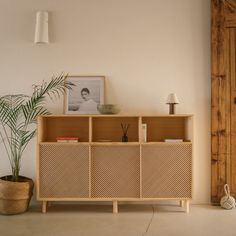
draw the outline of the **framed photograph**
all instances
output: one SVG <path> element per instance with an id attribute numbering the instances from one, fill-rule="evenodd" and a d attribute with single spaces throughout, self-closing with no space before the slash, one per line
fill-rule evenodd
<path id="1" fill-rule="evenodd" d="M 104 104 L 104 94 L 105 76 L 67 76 L 66 80 L 74 84 L 71 89 L 66 91 L 65 96 L 65 104 L 64 109 L 65 114 L 98 114 L 97 106 L 100 104 Z"/>

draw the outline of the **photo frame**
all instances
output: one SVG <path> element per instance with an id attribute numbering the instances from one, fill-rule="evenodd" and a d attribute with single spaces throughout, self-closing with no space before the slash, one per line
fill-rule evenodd
<path id="1" fill-rule="evenodd" d="M 64 107 L 64 113 L 67 114 L 99 114 L 97 107 L 100 104 L 104 104 L 105 91 L 105 76 L 67 76 L 66 80 L 72 83 L 73 83 L 72 89 L 67 89 L 66 94 L 65 92 Z"/>

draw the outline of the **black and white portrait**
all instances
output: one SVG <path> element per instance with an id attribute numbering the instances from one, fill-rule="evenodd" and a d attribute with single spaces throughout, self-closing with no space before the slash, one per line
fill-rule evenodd
<path id="1" fill-rule="evenodd" d="M 104 103 L 104 87 L 105 77 L 103 76 L 69 76 L 68 75 L 67 80 L 75 85 L 69 90 L 67 90 L 65 97 L 65 113 L 68 114 L 98 114 L 97 106 Z"/>

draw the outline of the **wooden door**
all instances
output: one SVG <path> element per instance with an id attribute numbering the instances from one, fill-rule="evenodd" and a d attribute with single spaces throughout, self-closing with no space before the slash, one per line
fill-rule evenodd
<path id="1" fill-rule="evenodd" d="M 219 204 L 220 199 L 223 194 L 223 187 L 226 182 L 230 185 L 232 195 L 236 198 L 236 76 L 235 56 L 236 52 L 236 0 L 212 0 L 212 134 L 212 150 L 211 154 L 212 166 L 211 197 L 212 204 Z"/>
<path id="2" fill-rule="evenodd" d="M 236 194 L 236 65 L 235 67 L 236 59 L 236 28 L 230 28 L 229 32 L 230 42 L 230 48 L 229 53 L 230 53 L 229 57 L 230 61 L 230 73 L 231 91 L 230 89 L 231 95 L 230 94 L 231 100 L 231 136 L 230 134 L 231 142 L 231 154 L 229 162 L 229 177 L 227 181 L 228 181 L 231 187 L 231 191 L 234 195 L 235 198 Z"/>

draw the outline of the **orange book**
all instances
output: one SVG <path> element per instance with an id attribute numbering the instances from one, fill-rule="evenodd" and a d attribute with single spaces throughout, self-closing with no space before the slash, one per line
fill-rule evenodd
<path id="1" fill-rule="evenodd" d="M 56 138 L 57 142 L 78 142 L 81 140 L 77 137 L 58 137 Z"/>

